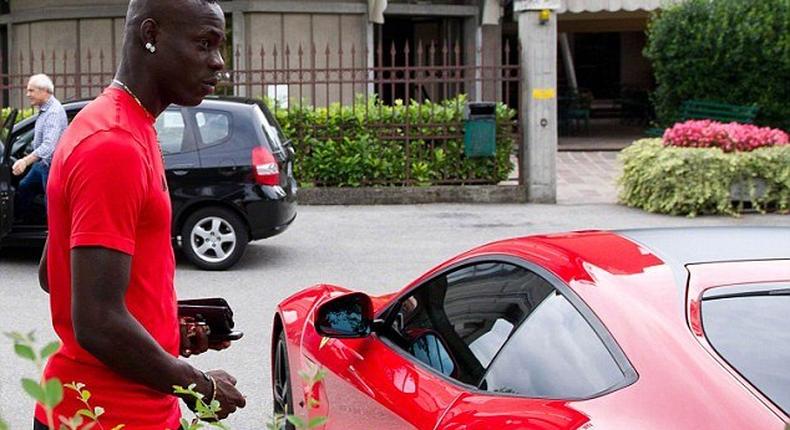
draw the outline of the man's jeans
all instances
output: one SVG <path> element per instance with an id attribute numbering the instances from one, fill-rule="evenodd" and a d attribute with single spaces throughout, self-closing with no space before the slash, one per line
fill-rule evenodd
<path id="1" fill-rule="evenodd" d="M 16 210 L 17 218 L 24 218 L 28 217 L 33 200 L 38 194 L 45 194 L 49 171 L 49 166 L 40 161 L 33 164 L 30 170 L 20 182 L 16 194 Z M 45 205 L 46 203 L 46 195 L 45 197 Z"/>

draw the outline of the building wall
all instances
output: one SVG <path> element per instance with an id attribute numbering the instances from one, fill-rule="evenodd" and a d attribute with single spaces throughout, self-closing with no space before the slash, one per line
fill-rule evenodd
<path id="1" fill-rule="evenodd" d="M 335 102 L 351 103 L 355 92 L 365 92 L 365 84 L 349 84 L 311 85 L 312 80 L 323 82 L 341 79 L 337 69 L 360 68 L 355 79 L 361 81 L 365 79 L 362 69 L 367 68 L 367 17 L 363 14 L 304 14 L 282 13 L 247 13 L 245 17 L 245 43 L 247 47 L 247 63 L 254 70 L 266 69 L 270 72 L 260 79 L 252 79 L 277 85 L 276 90 L 270 86 L 257 86 L 248 90 L 248 94 L 259 96 L 263 94 L 280 98 L 286 90 L 288 98 L 304 99 L 307 103 L 323 106 Z M 301 69 L 319 69 L 315 77 L 308 73 L 299 73 L 301 59 Z M 350 80 L 352 71 L 344 72 L 343 80 Z M 293 83 L 286 87 L 283 83 Z"/>
<path id="2" fill-rule="evenodd" d="M 19 80 L 34 73 L 46 73 L 52 75 L 61 75 L 60 79 L 55 79 L 56 93 L 61 98 L 87 97 L 95 92 L 95 88 L 103 86 L 107 84 L 107 75 L 100 75 L 100 71 L 108 74 L 114 70 L 122 38 L 123 19 L 104 18 L 98 19 L 63 20 L 32 22 L 13 25 L 10 57 L 11 74 L 18 75 Z M 18 100 L 21 95 L 21 91 L 14 91 L 10 100 Z M 84 75 L 78 83 L 73 75 L 77 70 Z M 61 74 L 71 74 L 67 77 Z M 92 92 L 90 85 L 94 87 Z"/>
<path id="3" fill-rule="evenodd" d="M 359 67 L 360 81 L 366 78 L 364 68 L 374 64 L 373 47 L 374 25 L 368 23 L 367 0 L 249 0 L 221 2 L 223 9 L 233 21 L 233 38 L 230 42 L 234 66 L 246 69 L 274 69 L 274 48 L 277 47 L 278 76 L 272 72 L 262 81 L 275 83 L 275 85 L 242 88 L 241 94 L 257 95 L 272 94 L 274 86 L 279 96 L 297 97 L 320 106 L 335 101 L 351 102 L 354 93 L 372 92 L 372 87 L 360 84 L 351 84 L 309 87 L 303 85 L 275 86 L 278 81 L 299 80 L 298 71 L 287 76 L 281 71 L 287 66 L 292 69 L 298 68 L 298 51 L 301 44 L 303 69 Z M 9 25 L 9 52 L 11 73 L 18 75 L 16 84 L 20 89 L 11 92 L 11 100 L 25 104 L 21 91 L 29 74 L 40 72 L 71 75 L 56 79 L 56 94 L 62 98 L 87 97 L 109 82 L 109 73 L 117 66 L 122 41 L 124 18 L 129 0 L 10 0 L 11 14 L 0 16 L 0 23 Z M 464 19 L 464 63 L 484 60 L 475 56 L 478 0 L 437 0 L 425 2 L 390 0 L 387 16 L 450 16 Z M 497 32 L 486 30 L 479 42 L 487 46 L 497 46 L 499 37 Z M 315 78 L 320 81 L 339 80 L 338 71 L 330 71 L 328 76 L 323 71 Z M 78 83 L 73 76 L 77 74 L 94 74 L 82 77 Z M 351 71 L 346 71 L 343 80 L 351 80 Z M 290 49 L 290 58 L 284 58 L 285 49 Z M 309 81 L 313 76 L 302 75 L 302 80 Z M 489 94 L 497 89 L 485 88 Z M 495 61 L 495 56 L 484 61 Z M 324 54 L 329 48 L 329 58 Z M 316 56 L 311 55 L 315 46 Z"/>
<path id="4" fill-rule="evenodd" d="M 56 7 L 64 7 L 87 6 L 95 7 L 108 6 L 116 6 L 120 5 L 125 6 L 130 2 L 126 0 L 42 0 L 10 0 L 10 8 L 12 12 L 17 12 L 21 11 L 50 9 Z"/>

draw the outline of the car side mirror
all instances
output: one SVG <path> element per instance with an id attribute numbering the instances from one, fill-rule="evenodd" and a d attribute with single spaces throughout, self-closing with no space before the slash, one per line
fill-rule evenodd
<path id="1" fill-rule="evenodd" d="M 370 297 L 363 293 L 356 292 L 333 298 L 322 304 L 318 308 L 315 320 L 315 328 L 320 335 L 332 338 L 365 338 L 371 333 L 373 324 L 373 306 Z"/>

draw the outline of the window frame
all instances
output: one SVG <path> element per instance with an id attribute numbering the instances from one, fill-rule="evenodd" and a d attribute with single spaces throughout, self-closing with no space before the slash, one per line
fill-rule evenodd
<path id="1" fill-rule="evenodd" d="M 398 346 L 395 342 L 374 332 L 373 335 L 392 350 L 413 364 L 454 385 L 477 395 L 529 399 L 577 401 L 589 400 L 610 394 L 633 384 L 639 379 L 638 374 L 618 343 L 593 311 L 572 289 L 553 273 L 538 265 L 518 257 L 502 254 L 491 254 L 489 255 L 472 257 L 447 266 L 411 288 L 406 289 L 392 300 L 390 304 L 381 310 L 375 317 L 379 322 L 390 323 L 395 311 L 404 299 L 411 296 L 413 292 L 434 282 L 439 278 L 455 271 L 478 264 L 487 263 L 500 263 L 509 264 L 531 272 L 540 277 L 554 288 L 558 293 L 564 297 L 590 326 L 621 371 L 623 377 L 620 382 L 600 392 L 581 398 L 549 398 L 535 397 L 514 393 L 498 393 L 482 389 L 478 386 L 467 384 L 444 374 L 417 359 L 407 351 Z M 513 335 L 522 327 L 526 319 L 513 329 L 510 335 L 494 356 L 485 370 L 485 375 L 495 363 L 500 353 L 509 343 Z"/>
<path id="2" fill-rule="evenodd" d="M 191 107 L 186 109 L 188 120 L 194 127 L 194 133 L 195 147 L 198 152 L 204 150 L 225 144 L 232 139 L 234 132 L 234 113 L 230 111 L 212 108 Z M 204 143 L 196 115 L 201 112 L 206 113 L 213 113 L 222 115 L 228 117 L 228 133 L 226 136 L 219 140 L 210 144 Z"/>
<path id="3" fill-rule="evenodd" d="M 168 111 L 173 112 L 178 112 L 181 114 L 184 125 L 182 147 L 179 152 L 169 153 L 165 153 L 162 148 L 162 144 L 160 136 L 155 124 L 154 125 L 157 136 L 157 143 L 162 151 L 162 156 L 165 158 L 177 156 L 184 154 L 197 153 L 198 151 L 196 140 L 191 129 L 186 112 L 187 108 L 174 105 L 165 109 L 160 116 L 166 114 Z"/>
<path id="4" fill-rule="evenodd" d="M 774 399 L 770 397 L 754 382 L 745 375 L 740 368 L 735 366 L 728 357 L 719 350 L 709 336 L 709 332 L 705 328 L 704 320 L 705 316 L 705 303 L 720 300 L 746 298 L 751 296 L 770 296 L 770 291 L 787 290 L 789 285 L 785 280 L 771 281 L 749 282 L 713 286 L 704 290 L 700 296 L 700 318 L 702 330 L 702 339 L 719 361 L 738 379 L 772 406 L 786 415 L 790 417 L 790 411 L 785 411 Z"/>

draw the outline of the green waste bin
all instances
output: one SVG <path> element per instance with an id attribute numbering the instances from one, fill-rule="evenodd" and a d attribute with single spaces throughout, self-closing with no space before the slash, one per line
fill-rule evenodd
<path id="1" fill-rule="evenodd" d="M 467 104 L 465 111 L 464 148 L 466 157 L 494 157 L 496 150 L 496 103 L 492 102 L 472 102 Z"/>

